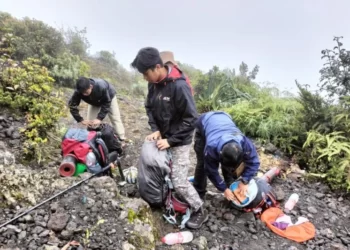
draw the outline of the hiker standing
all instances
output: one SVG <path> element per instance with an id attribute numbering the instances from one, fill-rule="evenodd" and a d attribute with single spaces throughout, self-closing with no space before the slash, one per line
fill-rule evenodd
<path id="1" fill-rule="evenodd" d="M 125 140 L 125 132 L 124 127 L 121 120 L 119 108 L 116 95 L 116 91 L 114 87 L 109 83 L 106 80 L 93 78 L 80 77 L 76 83 L 76 88 L 69 102 L 69 106 L 71 114 L 77 122 L 82 124 L 86 126 L 98 127 L 106 116 L 108 114 L 113 127 L 118 135 L 122 141 Z M 81 101 L 82 100 L 89 104 L 88 109 L 87 120 L 84 120 L 79 113 L 78 107 Z"/>
<path id="2" fill-rule="evenodd" d="M 196 229 L 201 227 L 208 218 L 207 212 L 203 208 L 203 202 L 194 188 L 187 180 L 188 168 L 190 164 L 189 154 L 194 130 L 194 125 L 198 116 L 191 90 L 182 72 L 178 68 L 163 64 L 158 50 L 151 47 L 147 47 L 140 50 L 131 65 L 139 71 L 149 83 L 149 90 L 145 106 L 151 128 L 153 133 L 147 136 L 146 140 L 153 141 L 157 141 L 156 146 L 161 150 L 169 149 L 172 155 L 172 173 L 171 177 L 176 193 L 188 203 L 193 211 L 190 219 L 186 224 L 187 227 Z"/>
<path id="3" fill-rule="evenodd" d="M 260 166 L 260 163 L 256 149 L 252 142 L 245 136 L 242 133 L 227 113 L 219 111 L 213 111 L 202 114 L 198 119 L 196 124 L 195 141 L 194 149 L 197 157 L 197 163 L 195 171 L 194 186 L 202 199 L 205 197 L 207 182 L 207 176 L 218 190 L 224 193 L 225 199 L 232 200 L 235 198 L 229 186 L 240 176 L 239 193 L 245 195 L 250 181 L 256 174 Z M 225 181 L 224 182 L 218 172 L 220 163 L 222 172 Z"/>
<path id="4" fill-rule="evenodd" d="M 178 70 L 179 68 L 176 61 L 175 61 L 173 52 L 169 51 L 162 51 L 161 53 L 160 51 L 160 56 L 164 65 L 167 65 L 171 67 L 176 67 Z M 190 82 L 190 80 L 184 73 L 186 80 L 187 84 L 188 83 L 191 90 L 192 96 L 194 93 L 192 86 Z"/>

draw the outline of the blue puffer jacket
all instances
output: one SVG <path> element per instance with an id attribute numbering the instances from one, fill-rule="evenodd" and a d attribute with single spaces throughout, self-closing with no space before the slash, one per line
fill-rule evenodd
<path id="1" fill-rule="evenodd" d="M 221 111 L 213 111 L 201 115 L 201 116 L 198 120 L 197 128 L 201 131 L 202 136 L 205 136 L 206 142 L 204 153 L 204 164 L 208 177 L 218 190 L 223 191 L 227 188 L 225 183 L 219 174 L 218 170 L 220 161 L 220 152 L 226 143 L 234 141 L 240 145 L 244 153 L 243 160 L 245 165 L 245 169 L 241 177 L 246 181 L 250 181 L 255 175 L 259 169 L 260 163 L 256 149 L 252 142 L 245 136 L 242 133 L 232 120 L 230 116 L 226 113 Z"/>

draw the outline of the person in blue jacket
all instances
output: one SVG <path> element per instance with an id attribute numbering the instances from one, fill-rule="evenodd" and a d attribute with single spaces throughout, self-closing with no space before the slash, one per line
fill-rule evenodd
<path id="1" fill-rule="evenodd" d="M 213 111 L 202 114 L 198 119 L 196 123 L 195 141 L 194 148 L 197 158 L 197 162 L 194 179 L 194 186 L 201 198 L 204 199 L 206 191 L 207 181 L 207 176 L 219 191 L 223 192 L 227 200 L 234 200 L 235 198 L 229 186 L 240 176 L 239 191 L 242 194 L 246 194 L 249 181 L 255 176 L 260 166 L 260 163 L 256 149 L 252 142 L 238 128 L 227 113 L 220 111 Z M 220 164 L 224 180 L 222 179 L 219 173 L 219 166 Z"/>

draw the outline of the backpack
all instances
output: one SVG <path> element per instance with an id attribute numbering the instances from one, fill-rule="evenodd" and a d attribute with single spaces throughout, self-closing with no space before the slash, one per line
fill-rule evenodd
<path id="1" fill-rule="evenodd" d="M 109 124 L 105 123 L 101 123 L 99 127 L 92 129 L 94 128 L 88 128 L 88 131 L 93 131 L 100 132 L 101 134 L 101 138 L 104 142 L 109 152 L 118 152 L 118 153 L 120 156 L 123 152 L 120 139 L 116 133 L 115 129 Z"/>
<path id="2" fill-rule="evenodd" d="M 258 190 L 256 195 L 254 199 L 246 206 L 242 208 L 240 208 L 236 206 L 232 203 L 232 205 L 234 208 L 242 210 L 246 212 L 252 212 L 257 216 L 259 217 L 262 213 L 262 212 L 271 207 L 278 207 L 279 205 L 276 198 L 276 194 L 274 193 L 272 188 L 266 180 L 259 178 L 253 178 L 256 182 Z"/>
<path id="3" fill-rule="evenodd" d="M 83 163 L 87 165 L 88 156 L 89 152 L 93 152 L 96 158 L 96 161 L 102 168 L 106 166 L 110 163 L 110 156 L 112 152 L 116 151 L 121 152 L 120 142 L 117 142 L 113 139 L 115 138 L 109 127 L 111 125 L 104 124 L 98 128 L 93 130 L 92 129 L 86 130 L 88 129 L 71 128 L 66 132 L 62 139 L 61 146 L 61 155 L 64 157 L 68 155 L 74 155 L 78 162 Z M 112 175 L 111 174 L 110 168 L 107 172 L 108 175 Z M 104 142 L 107 141 L 107 144 Z"/>
<path id="4" fill-rule="evenodd" d="M 138 166 L 138 175 L 137 184 L 140 196 L 144 200 L 152 207 L 156 207 L 160 208 L 165 206 L 166 212 L 163 216 L 170 224 L 178 224 L 177 217 L 180 214 L 185 214 L 182 219 L 180 228 L 183 228 L 190 216 L 190 211 L 188 203 L 183 202 L 177 197 L 171 181 L 172 164 L 171 155 L 168 150 L 159 151 L 154 140 L 153 142 L 145 141 L 142 146 Z"/>

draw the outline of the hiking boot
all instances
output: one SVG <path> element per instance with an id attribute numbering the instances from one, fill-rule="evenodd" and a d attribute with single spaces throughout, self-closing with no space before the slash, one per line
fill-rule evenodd
<path id="1" fill-rule="evenodd" d="M 203 205 L 197 212 L 192 213 L 192 214 L 189 220 L 186 224 L 187 227 L 191 229 L 199 229 L 208 219 L 208 215 L 207 211 L 203 209 Z"/>

